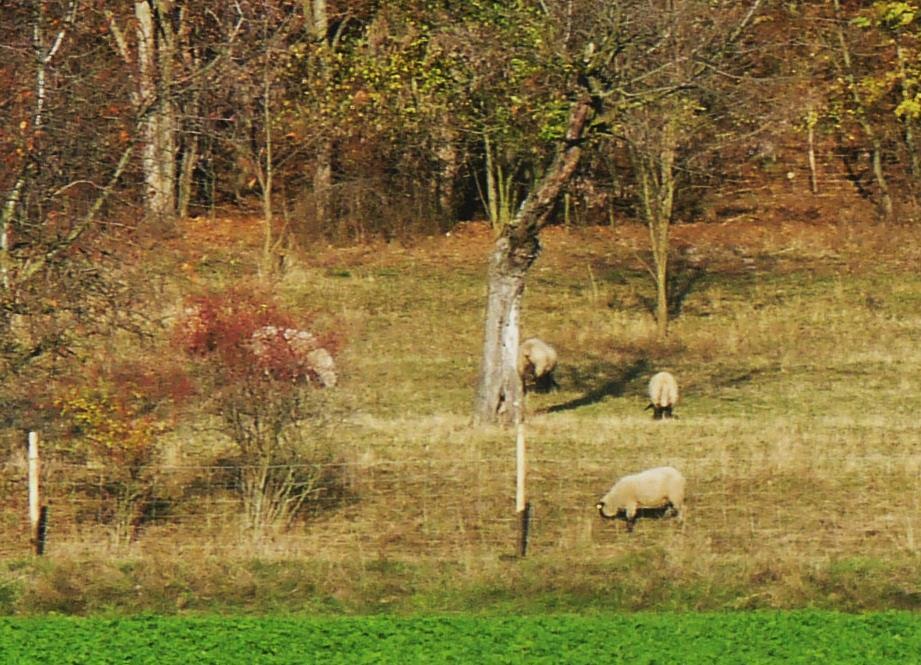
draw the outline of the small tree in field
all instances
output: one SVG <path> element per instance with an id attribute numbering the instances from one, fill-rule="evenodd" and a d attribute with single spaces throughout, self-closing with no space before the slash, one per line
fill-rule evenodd
<path id="1" fill-rule="evenodd" d="M 334 347 L 334 338 L 313 336 L 304 325 L 258 294 L 240 289 L 194 298 L 188 302 L 185 315 L 178 328 L 178 339 L 185 351 L 197 360 L 201 384 L 225 432 L 237 447 L 236 472 L 247 524 L 256 534 L 271 526 L 287 526 L 306 502 L 318 495 L 327 476 L 329 454 L 308 443 L 303 434 L 303 423 L 318 416 L 314 390 L 335 384 L 334 367 L 329 349 Z"/>
<path id="2" fill-rule="evenodd" d="M 88 491 L 99 504 L 99 517 L 111 526 L 113 542 L 117 545 L 131 540 L 157 497 L 159 481 L 159 436 L 171 428 L 170 408 L 188 392 L 188 383 L 184 376 L 165 367 L 152 368 L 134 363 L 122 363 L 117 366 L 91 370 L 80 384 L 66 388 L 55 404 L 70 430 L 71 452 L 76 458 L 84 461 L 97 479 L 87 483 Z"/>

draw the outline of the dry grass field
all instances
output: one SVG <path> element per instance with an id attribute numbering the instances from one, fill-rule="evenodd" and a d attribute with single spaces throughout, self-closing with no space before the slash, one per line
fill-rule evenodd
<path id="1" fill-rule="evenodd" d="M 20 521 L 6 517 L 9 544 L 0 572 L 0 603 L 10 612 L 120 609 L 167 612 L 208 609 L 353 611 L 663 609 L 735 609 L 814 606 L 853 609 L 921 607 L 921 431 L 917 412 L 921 396 L 921 245 L 915 228 L 880 226 L 834 218 L 829 221 L 734 220 L 675 226 L 675 316 L 667 342 L 655 342 L 642 226 L 548 230 L 525 294 L 522 332 L 549 340 L 560 350 L 559 391 L 528 396 L 528 491 L 533 517 L 528 558 L 516 560 L 514 433 L 498 429 L 474 430 L 469 421 L 480 351 L 490 230 L 479 224 L 464 224 L 448 235 L 405 245 L 380 243 L 359 248 L 314 247 L 293 257 L 278 289 L 288 304 L 321 313 L 321 322 L 345 331 L 341 384 L 323 398 L 330 421 L 315 435 L 334 450 L 345 493 L 287 530 L 254 542 L 240 535 L 235 500 L 213 463 L 225 442 L 205 428 L 186 425 L 164 440 L 163 483 L 180 498 L 128 545 L 110 545 L 104 527 L 72 521 L 75 497 L 67 492 L 66 469 L 49 470 L 51 520 L 48 555 L 39 561 L 26 556 Z M 164 292 L 170 299 L 206 283 L 228 282 L 252 267 L 259 228 L 240 220 L 190 221 L 185 239 L 200 236 L 211 244 L 146 269 L 171 276 Z M 620 522 L 602 522 L 593 505 L 612 482 L 625 473 L 662 464 L 676 465 L 688 478 L 688 519 L 641 520 L 631 535 Z M 675 421 L 654 422 L 645 408 L 645 382 L 659 368 L 674 372 L 683 390 Z"/>

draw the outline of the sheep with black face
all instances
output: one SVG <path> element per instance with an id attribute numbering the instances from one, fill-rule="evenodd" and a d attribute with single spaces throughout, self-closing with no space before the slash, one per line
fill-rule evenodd
<path id="1" fill-rule="evenodd" d="M 603 519 L 624 519 L 627 524 L 627 530 L 632 531 L 638 515 L 648 512 L 661 513 L 673 512 L 680 520 L 684 520 L 684 508 L 686 480 L 678 470 L 670 466 L 664 466 L 650 469 L 620 478 L 601 499 L 595 506 Z"/>
<path id="2" fill-rule="evenodd" d="M 526 390 L 530 385 L 539 392 L 546 392 L 559 387 L 554 376 L 554 371 L 557 365 L 558 356 L 554 347 L 538 338 L 534 337 L 525 340 L 519 345 L 518 370 Z"/>

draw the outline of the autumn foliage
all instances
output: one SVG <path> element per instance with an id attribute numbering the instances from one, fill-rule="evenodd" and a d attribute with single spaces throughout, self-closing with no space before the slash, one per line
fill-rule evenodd
<path id="1" fill-rule="evenodd" d="M 193 360 L 203 396 L 221 422 L 223 431 L 238 448 L 234 465 L 247 525 L 258 535 L 264 527 L 288 525 L 305 502 L 317 496 L 328 472 L 329 451 L 323 450 L 309 434 L 310 422 L 317 413 L 313 388 L 335 386 L 335 368 L 330 350 L 336 348 L 334 335 L 315 335 L 306 329 L 306 322 L 285 311 L 264 293 L 243 287 L 189 298 L 175 330 L 175 343 Z"/>
<path id="2" fill-rule="evenodd" d="M 204 361 L 228 380 L 292 383 L 319 383 L 318 368 L 311 361 L 310 354 L 318 349 L 333 353 L 339 345 L 334 334 L 316 335 L 310 332 L 307 319 L 298 319 L 275 304 L 264 294 L 245 288 L 234 288 L 229 290 L 189 298 L 176 328 L 175 341 L 188 356 Z"/>
<path id="3" fill-rule="evenodd" d="M 114 365 L 91 368 L 79 382 L 64 388 L 54 402 L 68 431 L 72 459 L 85 463 L 88 470 L 101 469 L 105 471 L 105 479 L 94 485 L 91 493 L 99 505 L 98 512 L 111 525 L 114 542 L 131 540 L 157 494 L 160 465 L 160 436 L 172 429 L 175 414 L 174 407 L 191 395 L 191 385 L 183 372 L 167 363 L 120 362 Z"/>

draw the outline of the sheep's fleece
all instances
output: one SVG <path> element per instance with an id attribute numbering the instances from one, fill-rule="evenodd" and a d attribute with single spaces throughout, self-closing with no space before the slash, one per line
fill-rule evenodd
<path id="1" fill-rule="evenodd" d="M 519 374 L 525 382 L 533 381 L 539 389 L 547 390 L 557 385 L 552 373 L 556 367 L 558 358 L 556 350 L 550 345 L 537 337 L 531 337 L 522 342 L 519 347 L 518 362 L 518 370 Z"/>
<path id="2" fill-rule="evenodd" d="M 645 470 L 636 474 L 624 476 L 618 480 L 596 505 L 602 517 L 612 519 L 623 516 L 629 523 L 635 520 L 638 510 L 672 507 L 678 515 L 682 515 L 685 495 L 686 479 L 678 470 L 670 466 L 664 466 Z"/>
<path id="3" fill-rule="evenodd" d="M 655 419 L 667 418 L 672 416 L 672 408 L 677 404 L 679 396 L 678 385 L 674 376 L 665 370 L 654 375 L 649 382 L 648 391 L 649 397 L 651 401 L 647 409 L 653 409 Z"/>

